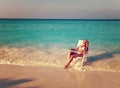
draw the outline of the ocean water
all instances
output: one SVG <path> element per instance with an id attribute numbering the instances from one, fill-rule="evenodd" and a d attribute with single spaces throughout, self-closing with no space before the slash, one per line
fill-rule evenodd
<path id="1" fill-rule="evenodd" d="M 31 65 L 34 66 L 52 66 L 63 67 L 66 62 L 67 54 L 69 53 L 69 49 L 72 48 L 76 47 L 78 40 L 83 39 L 87 39 L 90 44 L 89 46 L 88 63 L 92 64 L 85 67 L 85 69 L 94 70 L 110 70 L 119 71 L 120 67 L 120 62 L 119 58 L 120 50 L 120 20 L 62 20 L 32 19 L 0 19 L 0 63 L 3 64 L 11 64 L 27 66 Z M 90 66 L 94 64 L 94 67 Z"/>

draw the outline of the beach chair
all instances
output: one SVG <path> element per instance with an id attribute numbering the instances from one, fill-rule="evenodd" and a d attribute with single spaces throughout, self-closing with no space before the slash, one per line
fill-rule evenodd
<path id="1" fill-rule="evenodd" d="M 82 68 L 87 61 L 87 57 L 89 45 L 89 42 L 86 40 L 78 40 L 78 42 L 77 47 L 82 44 L 83 44 L 83 41 L 87 42 L 85 43 L 86 45 L 87 50 L 85 52 L 82 56 L 83 57 L 77 57 L 74 59 L 72 60 L 74 60 L 73 63 L 74 64 L 76 68 Z"/>

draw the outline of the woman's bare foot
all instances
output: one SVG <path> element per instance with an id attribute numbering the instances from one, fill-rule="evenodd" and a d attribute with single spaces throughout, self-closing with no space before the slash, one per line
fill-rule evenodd
<path id="1" fill-rule="evenodd" d="M 64 68 L 64 69 L 68 68 L 67 64 Z"/>

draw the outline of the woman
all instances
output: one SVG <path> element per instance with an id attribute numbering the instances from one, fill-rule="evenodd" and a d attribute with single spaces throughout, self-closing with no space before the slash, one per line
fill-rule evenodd
<path id="1" fill-rule="evenodd" d="M 67 64 L 66 64 L 64 68 L 66 69 L 72 61 L 73 59 L 74 58 L 79 57 L 83 57 L 83 55 L 87 54 L 89 43 L 87 40 L 83 40 L 83 43 L 76 48 L 75 49 L 71 49 L 69 54 L 68 55 L 68 60 L 69 60 Z"/>

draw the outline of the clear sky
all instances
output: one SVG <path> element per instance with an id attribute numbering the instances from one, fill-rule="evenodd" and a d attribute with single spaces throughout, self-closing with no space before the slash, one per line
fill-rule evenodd
<path id="1" fill-rule="evenodd" d="M 120 0 L 0 0 L 0 18 L 63 18 L 70 19 L 68 18 L 77 19 L 86 19 L 90 18 L 108 19 L 120 19 Z"/>

